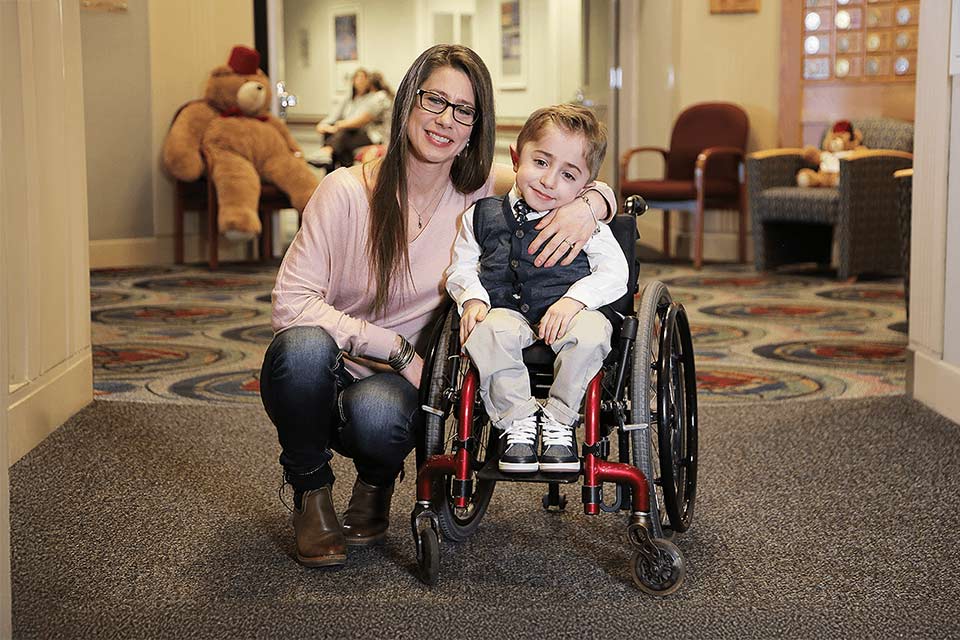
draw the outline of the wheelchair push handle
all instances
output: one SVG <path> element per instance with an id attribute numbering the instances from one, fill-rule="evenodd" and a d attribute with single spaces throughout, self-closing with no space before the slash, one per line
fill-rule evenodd
<path id="1" fill-rule="evenodd" d="M 642 197 L 638 195 L 630 195 L 624 202 L 622 209 L 622 213 L 628 215 L 638 218 L 644 214 L 648 209 L 648 205 Z"/>

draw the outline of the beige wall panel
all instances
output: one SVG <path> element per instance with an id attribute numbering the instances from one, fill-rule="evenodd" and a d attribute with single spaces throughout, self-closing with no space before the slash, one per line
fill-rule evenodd
<path id="1" fill-rule="evenodd" d="M 0 237 L 5 240 L 5 256 L 0 293 L 5 299 L 4 319 L 12 330 L 5 342 L 12 354 L 11 393 L 1 408 L 5 413 L 16 404 L 24 420 L 8 420 L 8 443 L 17 442 L 20 450 L 28 450 L 65 419 L 92 399 L 90 340 L 88 250 L 82 84 L 80 61 L 79 4 L 66 0 L 21 0 L 3 3 L 3 85 L 18 87 L 0 103 L 0 125 L 5 139 L 0 148 L 3 181 Z M 18 144 L 5 144 L 13 124 Z M 73 374 L 65 378 L 59 372 L 69 369 Z"/>
<path id="2" fill-rule="evenodd" d="M 949 184 L 946 229 L 946 243 L 944 295 L 944 336 L 943 359 L 960 370 L 960 76 L 953 76 L 951 80 L 951 111 Z"/>
<path id="3" fill-rule="evenodd" d="M 0 243 L 5 244 L 6 262 L 0 270 L 1 297 L 11 300 L 27 300 L 30 284 L 26 257 L 28 249 L 26 244 L 28 225 L 30 219 L 28 199 L 26 154 L 27 150 L 23 107 L 20 41 L 20 25 L 17 3 L 0 2 L 0 19 L 3 31 L 0 35 L 0 78 L 18 90 L 0 92 L 0 135 L 4 136 L 0 149 L 2 161 L 0 179 L 0 216 L 3 232 L 0 236 Z M 5 345 L 7 349 L 8 364 L 0 384 L 21 384 L 27 380 L 27 339 L 30 316 L 21 306 L 7 308 L 0 320 L 6 327 Z"/>
<path id="4" fill-rule="evenodd" d="M 173 116 L 180 105 L 192 99 L 202 98 L 206 80 L 211 69 L 226 62 L 232 47 L 239 44 L 252 47 L 254 43 L 253 14 L 252 2 L 248 0 L 149 0 L 149 11 L 152 143 L 153 182 L 154 188 L 153 206 L 154 236 L 172 236 L 173 225 L 172 204 L 173 184 L 163 171 L 160 158 L 163 141 Z"/>
<path id="5" fill-rule="evenodd" d="M 0 462 L 0 638 L 12 638 L 10 529 L 9 508 L 9 477 L 8 466 Z M 8 455 L 8 382 L 9 376 L 8 341 L 9 331 L 5 260 L 7 251 L 2 237 L 0 237 L 0 461 L 5 461 Z M 16 24 L 17 6 L 11 3 L 0 3 L 0 76 L 0 82 L 6 83 L 12 76 L 7 57 L 16 52 L 19 40 L 16 36 Z M 10 189 L 7 181 L 6 158 L 0 151 L 0 231 L 6 231 L 6 222 L 10 212 L 6 194 Z M 10 136 L 7 126 L 7 111 L 12 102 L 5 99 L 6 95 L 0 95 L 0 150 L 9 145 Z"/>
<path id="6" fill-rule="evenodd" d="M 943 349 L 944 274 L 949 152 L 951 94 L 948 61 L 950 13 L 950 4 L 927 2 L 920 14 L 920 24 L 914 145 L 914 172 L 911 245 L 911 287 L 909 340 L 912 351 L 922 351 L 939 359 Z"/>
<path id="7" fill-rule="evenodd" d="M 751 150 L 778 146 L 780 4 L 772 0 L 762 2 L 759 13 L 727 14 L 710 14 L 708 2 L 682 2 L 680 14 L 680 53 L 676 78 L 680 109 L 693 103 L 718 100 L 737 103 L 746 110 L 750 119 L 751 132 L 748 144 Z"/>
<path id="8" fill-rule="evenodd" d="M 91 240 L 153 236 L 153 162 L 148 150 L 151 144 L 151 105 L 148 12 L 147 0 L 128 0 L 128 10 L 123 12 L 81 11 L 82 55 L 87 169 Z"/>
<path id="9" fill-rule="evenodd" d="M 632 0 L 623 4 L 622 15 L 623 32 L 621 57 L 624 79 L 621 95 L 621 153 L 632 147 L 643 146 L 668 147 L 671 129 L 676 116 L 675 47 L 679 40 L 676 33 L 679 23 L 673 19 L 677 12 L 674 0 L 651 2 Z M 663 176 L 663 160 L 657 153 L 638 155 L 631 166 L 631 176 L 657 178 Z"/>

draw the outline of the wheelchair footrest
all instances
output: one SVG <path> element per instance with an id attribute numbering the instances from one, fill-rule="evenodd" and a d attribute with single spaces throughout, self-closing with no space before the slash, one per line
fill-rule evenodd
<path id="1" fill-rule="evenodd" d="M 554 482 L 562 484 L 572 484 L 580 481 L 580 472 L 546 473 L 505 473 L 498 470 L 498 459 L 491 459 L 477 473 L 477 480 L 492 480 L 500 482 L 518 482 L 549 483 Z"/>

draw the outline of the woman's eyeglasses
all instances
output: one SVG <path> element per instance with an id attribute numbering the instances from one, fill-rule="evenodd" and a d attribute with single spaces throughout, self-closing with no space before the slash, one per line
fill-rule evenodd
<path id="1" fill-rule="evenodd" d="M 453 108 L 453 117 L 456 122 L 468 126 L 473 125 L 479 118 L 479 113 L 474 107 L 464 104 L 456 104 L 447 100 L 441 95 L 432 91 L 419 89 L 415 92 L 419 99 L 420 107 L 429 112 L 436 114 L 443 114 L 449 106 Z"/>

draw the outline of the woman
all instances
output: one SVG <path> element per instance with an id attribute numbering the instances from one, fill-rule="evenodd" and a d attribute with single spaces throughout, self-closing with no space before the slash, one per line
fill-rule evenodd
<path id="1" fill-rule="evenodd" d="M 338 111 L 317 125 L 317 133 L 326 134 L 325 145 L 318 154 L 319 158 L 330 157 L 329 169 L 352 165 L 355 151 L 364 146 L 384 143 L 388 136 L 388 127 L 393 95 L 381 74 L 377 72 L 369 74 L 364 69 L 358 69 L 353 76 L 353 88 L 351 98 L 343 103 Z"/>
<path id="2" fill-rule="evenodd" d="M 492 165 L 495 131 L 492 84 L 484 63 L 473 51 L 457 45 L 438 45 L 424 52 L 411 66 L 397 90 L 387 154 L 381 160 L 336 171 L 323 180 L 303 213 L 303 225 L 283 260 L 273 293 L 273 327 L 277 333 L 265 355 L 260 381 L 263 403 L 278 432 L 285 479 L 294 487 L 294 522 L 297 560 L 308 567 L 344 564 L 347 544 L 370 545 L 385 538 L 394 483 L 415 443 L 413 429 L 427 330 L 445 302 L 441 278 L 450 261 L 458 216 L 479 198 L 508 191 L 515 177 L 508 167 Z M 530 249 L 542 266 L 571 262 L 595 227 L 589 205 L 579 200 L 543 218 L 544 229 Z M 333 450 L 352 458 L 359 474 L 341 527 L 331 499 Z M 612 211 L 613 192 L 603 184 L 604 195 L 592 190 L 586 193 L 594 209 Z"/>

